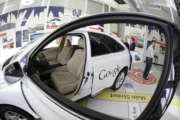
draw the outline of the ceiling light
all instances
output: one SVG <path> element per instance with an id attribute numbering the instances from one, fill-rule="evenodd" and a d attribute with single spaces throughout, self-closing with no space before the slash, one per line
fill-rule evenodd
<path id="1" fill-rule="evenodd" d="M 34 3 L 34 0 L 21 0 L 21 5 L 30 5 Z"/>
<path id="2" fill-rule="evenodd" d="M 113 0 L 119 4 L 126 4 L 124 0 Z"/>

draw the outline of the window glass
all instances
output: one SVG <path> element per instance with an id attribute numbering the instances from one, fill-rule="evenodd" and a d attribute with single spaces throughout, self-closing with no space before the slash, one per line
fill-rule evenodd
<path id="1" fill-rule="evenodd" d="M 100 34 L 93 33 L 89 33 L 90 42 L 91 46 L 91 55 L 94 56 L 102 55 L 106 54 L 111 53 L 111 49 L 102 42 L 104 38 L 104 36 Z"/>
<path id="2" fill-rule="evenodd" d="M 119 43 L 115 41 L 115 40 L 108 36 L 105 36 L 105 39 L 103 40 L 104 44 L 105 44 L 110 48 L 112 52 L 119 52 L 124 50 L 124 47 Z"/>
<path id="3" fill-rule="evenodd" d="M 124 50 L 124 47 L 119 43 L 115 41 L 115 40 L 108 36 L 100 34 L 95 33 L 91 33 L 91 31 L 89 34 L 91 46 L 91 54 L 92 56 L 96 56 L 110 53 L 118 52 Z"/>
<path id="4" fill-rule="evenodd" d="M 45 48 L 51 48 L 58 47 L 60 44 L 62 40 L 62 37 L 60 37 L 56 39 L 49 43 Z"/>

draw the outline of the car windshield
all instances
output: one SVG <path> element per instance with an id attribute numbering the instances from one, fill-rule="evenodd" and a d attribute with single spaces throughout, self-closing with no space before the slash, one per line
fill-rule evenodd
<path id="1" fill-rule="evenodd" d="M 35 39 L 33 39 L 33 40 L 29 42 L 18 51 L 13 57 L 13 59 L 15 59 L 27 48 L 31 45 L 40 40 L 44 40 L 42 39 L 47 36 L 49 33 L 45 33 L 43 34 L 40 36 L 39 36 Z"/>

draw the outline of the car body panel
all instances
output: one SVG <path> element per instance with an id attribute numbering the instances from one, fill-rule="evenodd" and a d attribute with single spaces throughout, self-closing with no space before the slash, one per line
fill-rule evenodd
<path id="1" fill-rule="evenodd" d="M 90 51 L 90 46 L 89 37 L 87 32 L 82 31 L 76 32 L 78 31 L 72 33 L 81 34 L 87 39 L 84 40 L 86 40 L 85 42 L 86 46 L 86 50 L 85 57 L 86 55 L 85 62 L 83 79 L 81 81 L 80 85 L 78 89 L 79 89 L 75 95 L 75 96 L 72 97 L 71 100 L 75 101 L 79 99 L 87 96 L 91 94 L 92 83 L 93 77 L 92 75 L 87 76 L 89 75 L 87 75 L 88 73 L 91 74 L 93 73 L 92 69 L 93 71 L 92 64 L 89 62 L 91 62 L 90 59 L 90 52 L 87 51 Z"/>
<path id="2" fill-rule="evenodd" d="M 83 34 L 86 38 L 86 51 L 87 49 L 86 56 L 86 61 L 84 74 L 84 78 L 80 87 L 80 89 L 76 95 L 72 98 L 70 99 L 74 101 L 87 96 L 89 95 L 94 96 L 103 90 L 112 86 L 118 74 L 122 69 L 126 67 L 129 68 L 130 64 L 130 58 L 128 49 L 125 46 L 122 42 L 118 40 L 118 37 L 114 37 L 107 34 L 109 33 L 94 31 L 90 30 L 86 30 L 80 29 L 82 30 L 77 30 L 70 33 L 73 34 Z M 107 54 L 99 56 L 91 57 L 91 49 L 90 40 L 88 32 L 93 32 L 97 34 L 102 34 L 111 38 L 117 42 L 124 47 L 124 50 L 119 52 Z M 110 75 L 104 79 L 105 78 L 100 79 L 100 74 L 105 76 L 105 74 L 112 74 Z M 87 76 L 87 73 L 89 73 L 89 76 Z M 91 92 L 90 90 L 91 87 Z M 128 61 L 127 59 L 128 57 Z"/>
<path id="3" fill-rule="evenodd" d="M 108 88 L 112 86 L 116 78 L 121 70 L 126 67 L 129 67 L 130 59 L 128 62 L 127 58 L 129 58 L 128 51 L 124 51 L 122 52 L 126 54 L 118 53 L 117 53 L 106 55 L 102 56 L 104 57 L 99 56 L 95 58 L 92 58 L 93 62 L 94 73 L 97 73 L 94 76 L 92 93 L 93 97 L 97 93 L 106 88 Z M 120 58 L 118 57 L 121 56 Z M 113 57 L 114 59 L 111 58 Z M 110 63 L 112 64 L 109 64 Z"/>
<path id="4" fill-rule="evenodd" d="M 3 72 L 1 70 L 0 73 L 0 106 L 3 105 L 8 105 L 15 106 L 27 112 L 33 116 L 33 117 L 37 119 L 40 117 L 28 106 L 27 102 L 24 97 L 22 92 L 21 85 L 21 81 L 19 81 L 13 84 L 8 84 L 5 80 L 3 76 Z"/>
<path id="5" fill-rule="evenodd" d="M 111 54 L 106 54 L 98 56 L 91 57 L 91 52 L 90 54 L 90 58 L 89 58 L 91 62 L 93 70 L 92 70 L 94 74 L 93 76 L 92 89 L 91 95 L 94 96 L 103 90 L 112 86 L 114 83 L 116 79 L 116 78 L 121 70 L 126 67 L 129 68 L 130 64 L 130 57 L 129 52 L 125 45 L 120 41 L 120 38 L 107 34 L 109 33 L 103 32 L 104 33 L 96 31 L 95 33 L 100 34 L 102 34 L 111 38 L 124 47 L 124 50 L 119 52 L 109 53 Z M 90 42 L 89 44 L 90 50 L 91 49 Z M 88 51 L 90 52 L 92 50 Z M 92 32 L 94 31 L 89 31 Z"/>
<path id="6" fill-rule="evenodd" d="M 39 116 L 41 116 L 41 119 L 46 120 L 51 120 L 49 119 L 56 120 L 60 120 L 58 119 L 65 120 L 79 120 L 79 118 L 72 114 L 71 114 L 69 110 L 61 105 L 55 101 L 44 92 L 27 77 L 26 78 L 23 83 L 23 88 L 24 92 L 26 95 L 26 99 L 27 99 L 29 103 Z"/>

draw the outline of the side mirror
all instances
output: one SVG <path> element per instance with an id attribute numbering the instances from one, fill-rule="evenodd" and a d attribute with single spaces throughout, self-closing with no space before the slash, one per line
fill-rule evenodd
<path id="1" fill-rule="evenodd" d="M 172 87 L 170 87 L 169 82 L 172 82 L 172 86 L 176 84 L 176 80 L 179 78 L 178 67 L 175 67 L 175 79 L 168 79 L 172 67 L 174 50 L 178 50 L 175 45 L 178 43 L 178 29 L 173 24 L 155 17 L 145 15 L 125 13 L 108 13 L 104 14 L 96 15 L 79 19 L 61 27 L 44 40 L 35 51 L 31 54 L 28 65 L 29 68 L 34 65 L 33 61 L 44 47 L 45 47 L 51 42 L 60 37 L 75 36 L 80 35 L 84 44 L 84 49 L 75 51 L 74 55 L 70 60 L 69 69 L 68 67 L 64 73 L 64 69 L 53 72 L 49 81 L 53 83 L 54 87 L 46 84 L 43 79 L 34 79 L 31 77 L 36 84 L 51 97 L 61 104 L 64 107 L 82 115 L 89 117 L 91 119 L 108 120 L 125 119 L 152 120 L 160 119 L 170 102 L 170 97 L 175 90 L 174 87 L 171 93 L 165 91 L 171 91 Z M 33 76 L 34 69 L 30 69 L 26 72 L 29 76 Z M 90 70 L 92 77 L 85 77 Z M 100 26 L 94 29 L 93 30 L 92 26 Z M 77 79 L 69 77 L 75 75 Z M 158 58 L 153 56 L 158 53 Z M 83 72 L 76 73 L 76 71 L 85 71 Z M 85 67 L 80 68 L 81 64 Z M 88 57 L 83 55 L 87 53 Z M 67 84 L 64 84 L 68 81 L 71 81 Z M 68 87 L 67 91 L 63 90 Z M 162 34 L 165 37 L 161 37 Z"/>
<path id="2" fill-rule="evenodd" d="M 20 80 L 23 76 L 23 72 L 19 63 L 18 62 L 14 62 L 16 63 L 13 63 L 6 67 L 4 71 L 5 76 L 5 80 L 9 83 L 11 83 L 11 84 L 16 82 Z"/>

